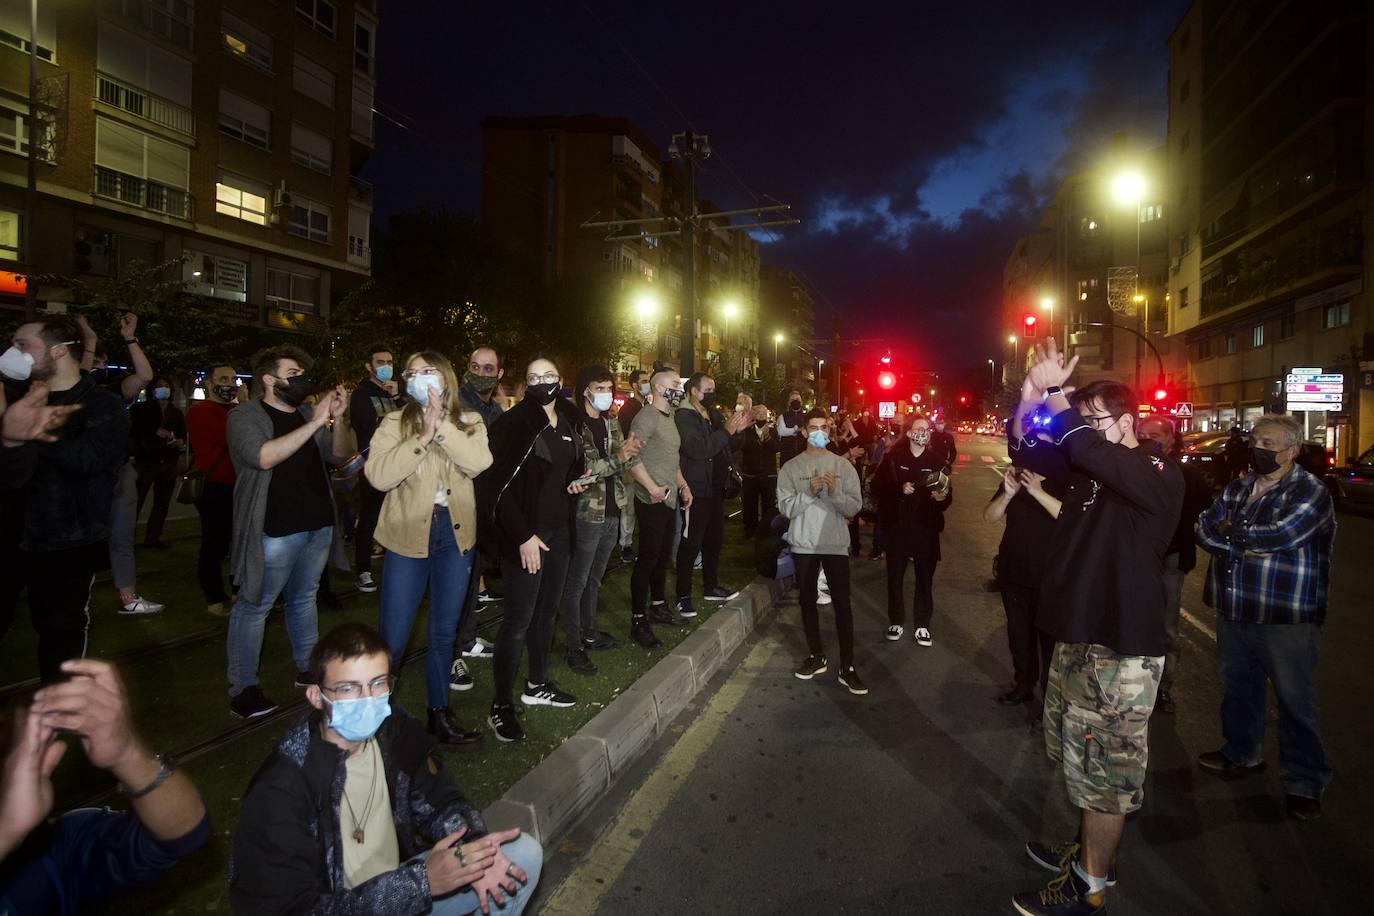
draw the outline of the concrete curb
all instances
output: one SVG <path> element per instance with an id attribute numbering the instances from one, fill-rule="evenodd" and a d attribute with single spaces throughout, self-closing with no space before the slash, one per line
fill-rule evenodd
<path id="1" fill-rule="evenodd" d="M 515 827 L 534 836 L 546 849 L 564 833 L 624 774 L 668 727 L 754 629 L 755 623 L 774 602 L 769 581 L 757 577 L 734 599 L 723 606 L 573 736 L 569 738 L 482 813 L 491 831 Z"/>

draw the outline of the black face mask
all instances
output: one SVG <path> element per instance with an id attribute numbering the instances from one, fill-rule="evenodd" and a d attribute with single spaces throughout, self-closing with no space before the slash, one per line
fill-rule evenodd
<path id="1" fill-rule="evenodd" d="M 713 391 L 702 393 L 698 399 L 703 407 L 711 408 L 716 402 L 716 391 Z"/>
<path id="2" fill-rule="evenodd" d="M 308 394 L 312 384 L 311 380 L 304 374 L 286 379 L 278 378 L 274 389 L 277 398 L 290 407 L 294 408 L 299 407 Z"/>
<path id="3" fill-rule="evenodd" d="M 541 406 L 546 406 L 554 401 L 558 395 L 560 388 L 559 382 L 534 385 L 528 385 L 526 389 L 526 397 Z"/>
<path id="4" fill-rule="evenodd" d="M 97 368 L 90 370 L 89 375 L 91 381 L 98 385 L 103 385 L 108 381 L 109 371 L 107 368 Z"/>
<path id="5" fill-rule="evenodd" d="M 768 425 L 768 421 L 764 420 L 756 420 L 754 425 L 761 430 Z"/>
<path id="6" fill-rule="evenodd" d="M 1265 449 L 1251 446 L 1249 456 L 1249 463 L 1252 469 L 1259 475 L 1266 475 L 1275 471 L 1280 467 L 1276 450 Z"/>
<path id="7" fill-rule="evenodd" d="M 802 409 L 802 404 L 801 400 L 797 399 L 793 399 L 790 403 L 790 409 L 794 411 L 798 411 Z"/>
<path id="8" fill-rule="evenodd" d="M 214 394 L 219 398 L 225 401 L 230 401 L 234 400 L 237 390 L 233 385 L 214 385 L 212 388 Z"/>

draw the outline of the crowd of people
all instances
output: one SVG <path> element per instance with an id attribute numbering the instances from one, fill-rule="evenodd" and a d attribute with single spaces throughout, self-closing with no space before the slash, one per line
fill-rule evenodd
<path id="1" fill-rule="evenodd" d="M 612 556 L 631 567 L 629 612 L 614 629 L 645 650 L 662 647 L 654 628 L 684 628 L 697 616 L 695 578 L 710 603 L 737 595 L 720 577 L 728 501 L 740 496 L 745 535 L 785 547 L 794 559 L 807 652 L 793 674 L 808 681 L 828 672 L 818 608 L 833 609 L 840 653 L 836 682 L 853 695 L 869 693 L 855 666 L 851 573 L 862 523 L 872 525 L 872 559 L 886 558 L 888 640 L 934 645 L 934 580 L 958 447 L 941 418 L 911 414 L 888 423 L 804 404 L 800 391 L 786 392 L 775 413 L 743 391 L 725 411 L 710 373 L 636 370 L 623 401 L 607 366 L 584 365 L 570 379 L 548 353 L 506 364 L 492 347 L 477 347 L 463 370 L 432 349 L 403 357 L 380 343 L 358 357 L 366 376 L 350 386 L 321 387 L 305 351 L 282 344 L 253 356 L 249 390 L 229 363 L 204 367 L 203 394 L 183 413 L 140 349 L 132 314 L 120 325 L 131 371 L 114 378 L 89 326 L 59 315 L 21 325 L 0 361 L 4 384 L 0 501 L 8 534 L 0 635 L 25 588 L 38 640 L 40 689 L 16 717 L 0 813 L 0 908 L 64 897 L 86 903 L 147 883 L 207 840 L 206 808 L 176 762 L 150 754 L 133 728 L 118 671 L 84 657 L 96 573 L 111 568 L 122 614 L 156 614 L 164 609 L 137 592 L 133 524 L 152 492 L 145 547 L 157 549 L 172 496 L 194 503 L 202 525 L 196 574 L 209 616 L 227 618 L 228 713 L 251 720 L 278 708 L 258 683 L 267 615 L 280 603 L 298 687 L 309 705 L 249 784 L 233 842 L 230 897 L 239 912 L 518 912 L 528 903 L 543 861 L 538 843 L 516 831 L 491 832 L 445 770 L 441 751 L 524 739 L 519 707 L 574 708 L 578 696 L 549 676 L 559 610 L 568 670 L 592 676 L 595 653 L 620 646 L 598 594 Z M 1076 839 L 1026 845 L 1031 859 L 1057 874 L 1045 889 L 1014 898 L 1021 914 L 1087 914 L 1104 908 L 1126 815 L 1142 805 L 1150 715 L 1174 711 L 1181 587 L 1202 546 L 1209 558 L 1205 598 L 1217 610 L 1224 745 L 1198 757 L 1202 770 L 1233 780 L 1261 770 L 1267 683 L 1279 697 L 1281 775 L 1293 817 L 1316 818 L 1331 771 L 1318 730 L 1313 679 L 1335 526 L 1322 483 L 1297 464 L 1301 431 L 1287 416 L 1260 417 L 1245 448 L 1250 472 L 1229 481 L 1219 499 L 1177 456 L 1177 433 L 1166 417 L 1138 418 L 1133 391 L 1113 381 L 1066 389 L 1074 368 L 1050 343 L 1038 347 L 1007 434 L 1012 462 L 982 516 L 1006 524 L 996 563 L 1015 678 L 998 700 L 1010 706 L 1039 700 L 1046 747 L 1082 817 Z M 79 737 L 91 762 L 118 778 L 132 810 L 71 813 L 49 822 L 60 732 Z M 345 624 L 319 635 L 318 607 L 332 562 L 364 593 L 380 591 L 377 625 Z M 392 694 L 425 595 L 424 721 L 409 714 Z M 464 727 L 450 699 L 474 688 L 470 660 L 492 659 L 487 729 Z M 494 642 L 476 637 L 476 608 L 499 601 L 504 610 Z M 99 860 L 103 866 L 70 877 L 70 862 Z M 189 445 L 190 466 L 178 485 L 178 458 Z"/>

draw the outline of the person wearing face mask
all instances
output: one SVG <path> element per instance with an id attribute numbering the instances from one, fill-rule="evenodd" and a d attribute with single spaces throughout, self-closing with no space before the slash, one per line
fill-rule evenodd
<path id="1" fill-rule="evenodd" d="M 947 430 L 946 418 L 942 415 L 935 418 L 930 436 L 930 450 L 943 456 L 947 472 L 957 460 L 958 455 L 955 435 Z"/>
<path id="2" fill-rule="evenodd" d="M 599 628 L 596 617 L 600 583 L 612 551 L 619 541 L 621 516 L 629 506 L 624 473 L 636 462 L 642 444 L 632 435 L 623 439 L 618 423 L 608 415 L 614 398 L 614 377 L 604 365 L 590 365 L 580 371 L 573 389 L 581 394 L 582 406 L 576 423 L 585 462 L 585 476 L 598 478 L 577 497 L 574 551 L 561 602 L 565 626 L 567 663 L 574 672 L 593 676 L 598 670 L 586 652 L 616 648 L 619 643 L 608 633 Z"/>
<path id="3" fill-rule="evenodd" d="M 493 833 L 453 780 L 434 739 L 394 698 L 395 681 L 388 644 L 376 630 L 356 622 L 339 626 L 322 636 L 309 659 L 312 684 L 304 692 L 310 709 L 287 730 L 253 778 L 244 797 L 231 845 L 230 900 L 233 912 L 274 916 L 300 912 L 464 916 L 487 910 L 517 916 L 528 906 L 541 873 L 543 853 L 538 841 L 514 828 Z"/>
<path id="4" fill-rule="evenodd" d="M 650 373 L 642 369 L 634 369 L 629 376 L 630 397 L 626 399 L 617 412 L 616 419 L 623 436 L 628 438 L 633 420 L 640 410 L 651 401 L 650 380 Z M 627 565 L 635 562 L 633 546 L 636 518 L 632 501 L 630 511 L 621 513 L 620 554 L 621 563 Z"/>
<path id="5" fill-rule="evenodd" d="M 1305 821 L 1321 816 L 1321 798 L 1333 775 L 1318 725 L 1315 673 L 1321 629 L 1326 619 L 1330 567 L 1336 527 L 1331 497 L 1320 479 L 1296 464 L 1302 438 L 1301 426 L 1289 415 L 1264 415 L 1253 424 L 1248 451 L 1250 473 L 1227 484 L 1220 497 L 1199 518 L 1196 540 L 1210 555 L 1204 601 L 1217 611 L 1217 654 L 1223 693 L 1221 715 L 1222 747 L 1198 756 L 1200 769 L 1228 780 L 1263 770 L 1268 684 L 1278 700 L 1279 764 L 1288 815 Z"/>
<path id="6" fill-rule="evenodd" d="M 177 478 L 179 458 L 186 445 L 186 429 L 184 413 L 171 402 L 171 385 L 167 376 L 155 376 L 145 389 L 146 399 L 130 407 L 131 441 L 136 479 L 136 517 L 142 514 L 143 505 L 150 489 L 153 493 L 153 504 L 145 529 L 143 547 L 165 548 L 170 546 L 160 539 Z"/>
<path id="7" fill-rule="evenodd" d="M 744 430 L 740 468 L 742 483 L 742 518 L 746 537 L 754 537 L 760 519 L 770 518 L 775 507 L 780 440 L 769 422 L 767 406 L 759 404 L 752 407 L 752 423 Z"/>
<path id="8" fill-rule="evenodd" d="M 312 389 L 310 357 L 294 346 L 275 346 L 260 351 L 252 358 L 253 371 L 263 395 L 232 410 L 227 421 L 227 441 L 236 476 L 230 574 L 240 590 L 230 616 L 227 646 L 230 712 L 243 719 L 265 715 L 277 707 L 259 687 L 258 671 L 267 614 L 280 595 L 299 687 L 310 684 L 307 665 L 318 635 L 316 598 L 321 576 L 330 559 L 338 569 L 348 570 L 325 462 L 343 463 L 352 452 L 352 436 L 342 419 L 348 402 L 342 386 L 323 393 L 312 408 L 302 406 Z"/>
<path id="9" fill-rule="evenodd" d="M 32 623 L 38 635 L 39 678 L 46 684 L 63 678 L 61 662 L 85 655 L 89 625 L 89 598 L 96 573 L 107 567 L 111 511 L 118 473 L 127 453 L 129 418 L 118 398 L 81 374 L 78 357 L 80 330 L 68 316 L 53 315 L 18 326 L 0 360 L 0 373 L 6 388 L 6 404 L 20 400 L 31 382 L 46 385 L 48 406 L 79 406 L 51 441 L 41 441 L 23 447 L 33 451 L 33 468 L 21 491 L 22 526 L 12 576 L 21 580 L 27 588 Z"/>
<path id="10" fill-rule="evenodd" d="M 392 350 L 384 344 L 375 344 L 368 348 L 368 359 L 363 362 L 368 375 L 356 385 L 351 395 L 348 417 L 356 438 L 358 451 L 369 456 L 371 440 L 382 418 L 404 406 L 406 399 L 398 384 L 398 372 Z M 358 515 L 353 534 L 355 586 L 360 593 L 372 593 L 378 589 L 371 570 L 374 556 L 374 534 L 384 495 L 371 484 L 364 473 L 358 480 Z"/>
<path id="11" fill-rule="evenodd" d="M 201 538 L 197 566 L 197 577 L 211 617 L 227 618 L 229 597 L 223 583 L 222 564 L 229 554 L 232 532 L 235 471 L 228 454 L 227 427 L 229 413 L 237 406 L 236 372 L 233 366 L 222 364 L 210 367 L 204 378 L 205 399 L 193 401 L 186 413 L 186 427 L 192 454 L 191 466 L 205 475 L 203 494 L 195 505 L 200 521 Z"/>
<path id="12" fill-rule="evenodd" d="M 1107 886 L 1115 881 L 1116 856 L 1127 814 L 1142 806 L 1148 755 L 1148 725 L 1157 694 L 1165 651 L 1163 561 L 1182 509 L 1185 482 L 1153 442 L 1141 443 L 1136 435 L 1138 397 L 1130 387 L 1112 380 L 1099 380 L 1073 391 L 1071 400 L 1063 388 L 1077 363 L 1077 356 L 1065 361 L 1052 339 L 1037 346 L 1012 425 L 1017 441 L 1010 443 L 1016 463 L 1049 479 L 1067 480 L 1041 580 L 1036 626 L 1056 640 L 1044 702 L 1043 725 L 1047 754 L 1062 770 L 1070 801 L 1081 810 L 1078 837 L 1063 843 L 1027 842 L 1025 851 L 1032 861 L 1057 875 L 1043 890 L 1015 895 L 1015 905 L 1021 913 L 1097 912 L 1106 906 Z M 1045 440 L 1036 434 L 1032 416 L 1043 407 L 1051 416 Z"/>
<path id="13" fill-rule="evenodd" d="M 912 563 L 915 577 L 913 591 L 913 636 L 918 645 L 929 648 L 933 643 L 930 627 L 933 614 L 933 577 L 940 558 L 940 535 L 944 527 L 944 514 L 952 500 L 952 486 L 945 469 L 943 456 L 930 449 L 930 420 L 924 416 L 915 414 L 905 432 L 905 440 L 887 450 L 872 482 L 872 493 L 878 508 L 887 558 L 888 608 L 889 625 L 884 636 L 890 641 L 900 640 L 903 634 L 904 610 L 903 581 L 908 562 Z"/>
<path id="14" fill-rule="evenodd" d="M 784 463 L 806 449 L 805 435 L 801 431 L 805 423 L 804 407 L 799 389 L 791 389 L 784 400 L 784 406 L 778 417 L 777 424 L 777 432 L 780 442 L 780 462 Z"/>
<path id="15" fill-rule="evenodd" d="M 415 618 L 428 585 L 429 601 L 425 671 L 428 731 L 446 745 L 468 748 L 480 743 L 483 734 L 462 729 L 449 708 L 449 680 L 457 630 L 475 561 L 476 523 L 474 479 L 492 463 L 485 426 L 476 412 L 459 409 L 456 376 L 450 361 L 435 351 L 423 351 L 408 358 L 403 375 L 409 400 L 402 410 L 388 413 L 377 429 L 364 473 L 384 498 L 376 531 L 377 541 L 385 547 L 379 627 L 392 651 L 392 665 L 399 669 Z"/>
<path id="16" fill-rule="evenodd" d="M 562 376 L 555 362 L 539 353 L 524 364 L 525 397 L 493 423 L 489 431 L 493 463 L 481 482 L 478 537 L 495 546 L 501 561 L 505 592 L 503 617 L 494 652 L 495 693 L 487 721 L 501 742 L 521 741 L 525 734 L 516 714 L 513 695 L 522 648 L 528 648 L 528 672 L 520 699 L 525 706 L 573 707 L 578 698 L 560 689 L 547 675 L 555 615 L 563 593 L 572 552 L 575 497 L 586 488 L 575 481 L 583 475 L 585 461 L 579 438 L 577 410 L 561 394 Z"/>

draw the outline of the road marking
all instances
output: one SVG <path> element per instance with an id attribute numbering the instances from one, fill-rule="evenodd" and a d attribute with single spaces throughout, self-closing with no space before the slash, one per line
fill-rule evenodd
<path id="1" fill-rule="evenodd" d="M 1180 608 L 1180 616 L 1206 635 L 1215 643 L 1217 639 L 1216 631 L 1191 613 L 1185 608 Z"/>
<path id="2" fill-rule="evenodd" d="M 628 801 L 612 829 L 598 840 L 544 906 L 542 912 L 556 916 L 579 916 L 596 912 L 604 895 L 618 880 L 661 815 L 673 801 L 702 756 L 714 745 L 724 725 L 768 663 L 781 650 L 781 641 L 766 638 L 753 647 L 735 675 L 723 684 L 701 712 Z"/>
<path id="3" fill-rule="evenodd" d="M 985 454 L 981 456 L 982 461 L 987 464 L 991 464 L 995 463 L 995 459 L 991 456 Z"/>

